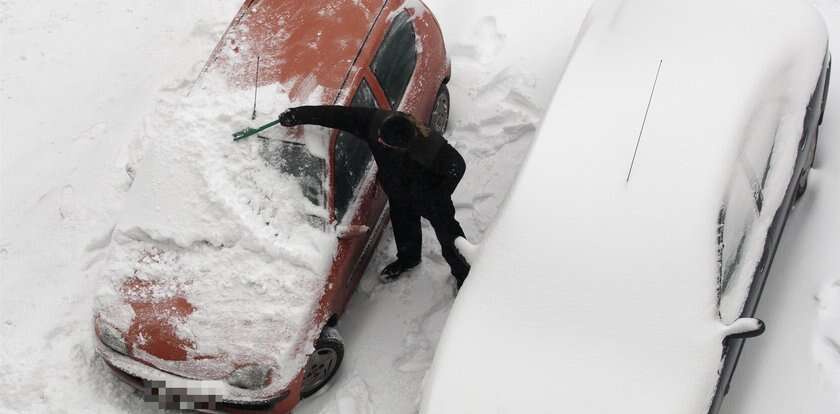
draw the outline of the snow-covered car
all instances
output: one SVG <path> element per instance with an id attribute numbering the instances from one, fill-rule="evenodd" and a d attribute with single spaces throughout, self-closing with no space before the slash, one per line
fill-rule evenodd
<path id="1" fill-rule="evenodd" d="M 377 107 L 405 111 L 443 131 L 448 121 L 449 97 L 446 86 L 450 71 L 441 31 L 432 13 L 419 1 L 387 0 L 247 0 L 237 14 L 195 82 L 173 87 L 175 98 L 162 98 L 158 112 L 146 122 L 147 150 L 130 173 L 134 178 L 125 209 L 112 235 L 103 282 L 93 312 L 98 351 L 115 373 L 162 407 L 234 412 L 262 410 L 280 414 L 289 412 L 301 398 L 313 394 L 335 374 L 343 357 L 343 345 L 335 326 L 366 267 L 388 220 L 386 197 L 375 181 L 375 168 L 366 142 L 320 127 L 271 128 L 249 139 L 233 142 L 230 134 L 243 127 L 271 120 L 291 105 L 330 104 Z"/>
<path id="2" fill-rule="evenodd" d="M 826 28 L 818 12 L 804 1 L 778 0 L 767 1 L 605 0 L 594 4 L 583 24 L 566 69 L 539 134 L 497 220 L 476 251 L 470 277 L 456 299 L 438 345 L 421 401 L 421 414 L 526 413 L 591 413 L 701 414 L 718 412 L 746 338 L 762 333 L 765 325 L 753 317 L 788 216 L 807 186 L 828 89 L 830 61 Z"/>

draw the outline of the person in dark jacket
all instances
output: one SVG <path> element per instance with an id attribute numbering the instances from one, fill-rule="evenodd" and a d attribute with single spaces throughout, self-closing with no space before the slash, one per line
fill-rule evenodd
<path id="1" fill-rule="evenodd" d="M 420 218 L 424 216 L 431 224 L 442 247 L 442 254 L 449 266 L 459 288 L 469 274 L 470 266 L 455 246 L 454 241 L 459 237 L 464 237 L 464 232 L 455 217 L 455 209 L 451 197 L 465 171 L 466 166 L 463 158 L 442 136 L 414 119 L 410 114 L 367 108 L 335 106 L 305 106 L 289 109 L 279 116 L 281 125 L 288 127 L 305 124 L 311 124 L 343 130 L 367 142 L 378 168 L 377 179 L 388 198 L 390 205 L 390 217 L 397 247 L 397 259 L 383 269 L 381 279 L 385 282 L 390 282 L 406 271 L 418 265 L 421 259 L 421 231 Z"/>

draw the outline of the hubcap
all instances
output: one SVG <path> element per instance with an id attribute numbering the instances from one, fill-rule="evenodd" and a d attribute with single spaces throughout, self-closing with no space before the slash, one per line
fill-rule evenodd
<path id="1" fill-rule="evenodd" d="M 449 99 L 447 94 L 441 93 L 437 98 L 432 114 L 431 125 L 432 129 L 442 134 L 445 130 L 447 125 L 449 109 Z"/>
<path id="2" fill-rule="evenodd" d="M 332 348 L 322 348 L 316 350 L 310 357 L 305 368 L 302 388 L 301 392 L 305 394 L 314 390 L 320 387 L 330 378 L 337 368 L 338 355 Z"/>

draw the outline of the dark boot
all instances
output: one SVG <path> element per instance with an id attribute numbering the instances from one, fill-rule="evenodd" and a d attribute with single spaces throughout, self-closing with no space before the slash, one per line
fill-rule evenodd
<path id="1" fill-rule="evenodd" d="M 456 284 L 456 288 L 460 289 L 467 277 L 470 271 L 471 267 L 469 263 L 466 260 L 460 253 L 456 251 L 447 261 L 449 262 L 452 272 L 453 277 L 455 278 Z"/>
<path id="2" fill-rule="evenodd" d="M 397 259 L 382 270 L 380 280 L 384 283 L 389 283 L 395 280 L 404 272 L 414 267 L 420 262 L 422 237 L 420 217 L 409 202 L 405 200 L 389 198 L 391 222 L 397 248 Z"/>
<path id="3" fill-rule="evenodd" d="M 463 229 L 455 218 L 455 209 L 451 199 L 448 194 L 430 194 L 427 198 L 429 201 L 429 207 L 425 212 L 434 230 L 440 244 L 442 255 L 450 267 L 451 273 L 455 279 L 456 283 L 456 288 L 460 288 L 470 271 L 470 265 L 466 259 L 460 253 L 454 243 L 454 240 L 459 237 L 465 237 Z"/>
<path id="4" fill-rule="evenodd" d="M 380 281 L 383 283 L 388 283 L 392 282 L 398 278 L 404 273 L 409 270 L 415 267 L 419 264 L 419 260 L 417 261 L 408 262 L 398 259 L 386 266 L 382 271 L 380 277 Z"/>

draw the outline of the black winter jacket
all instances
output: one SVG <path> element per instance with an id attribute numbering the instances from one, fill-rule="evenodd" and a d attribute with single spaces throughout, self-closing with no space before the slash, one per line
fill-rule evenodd
<path id="1" fill-rule="evenodd" d="M 405 151 L 390 149 L 379 143 L 379 131 L 383 121 L 394 112 L 377 109 L 326 105 L 324 106 L 304 106 L 288 109 L 293 125 L 312 124 L 346 131 L 367 142 L 378 168 L 377 178 L 385 192 L 392 201 L 407 201 L 413 198 L 422 197 L 444 190 L 450 195 L 458 181 L 453 184 L 448 180 L 454 168 L 463 174 L 463 157 L 438 133 L 433 131 L 428 137 L 419 137 L 411 142 Z"/>

